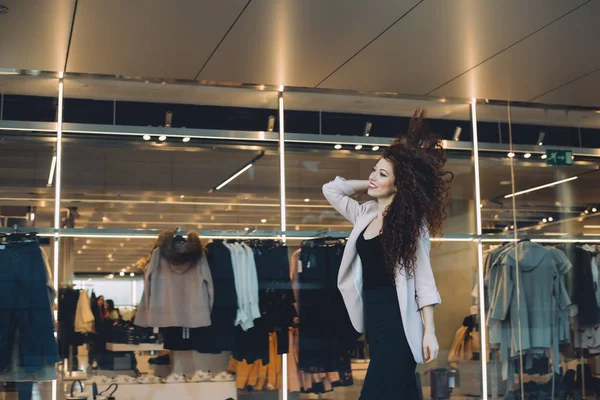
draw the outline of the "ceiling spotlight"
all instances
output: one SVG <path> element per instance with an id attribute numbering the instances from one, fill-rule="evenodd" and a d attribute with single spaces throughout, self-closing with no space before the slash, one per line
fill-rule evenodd
<path id="1" fill-rule="evenodd" d="M 165 117 L 165 127 L 170 128 L 172 124 L 172 120 L 173 112 L 171 111 L 167 111 Z"/>
<path id="2" fill-rule="evenodd" d="M 125 276 L 125 272 L 122 272 L 122 271 L 118 274 L 122 277 Z"/>
<path id="3" fill-rule="evenodd" d="M 180 195 L 180 198 L 183 199 L 185 198 L 185 195 Z"/>
<path id="4" fill-rule="evenodd" d="M 372 151 L 378 151 L 380 147 L 378 146 L 373 146 L 372 149 Z"/>
<path id="5" fill-rule="evenodd" d="M 509 229 L 509 228 L 507 225 L 504 229 L 504 231 L 508 231 Z"/>
<path id="6" fill-rule="evenodd" d="M 273 132 L 274 130 L 275 118 L 276 117 L 271 115 L 271 116 L 268 117 L 268 124 L 267 131 L 269 132 Z"/>
<path id="7" fill-rule="evenodd" d="M 305 202 L 307 203 L 311 200 L 309 198 L 305 198 L 304 201 Z"/>
<path id="8" fill-rule="evenodd" d="M 368 121 L 365 125 L 364 134 L 365 137 L 369 137 L 370 136 L 370 132 L 372 127 L 372 123 Z"/>
<path id="9" fill-rule="evenodd" d="M 159 141 L 165 141 L 167 138 L 167 136 L 163 135 L 162 135 L 158 137 Z"/>
<path id="10" fill-rule="evenodd" d="M 181 140 L 185 143 L 186 143 L 190 141 L 191 140 L 190 137 L 185 137 Z"/>
<path id="11" fill-rule="evenodd" d="M 85 245 L 83 245 L 82 248 L 84 250 L 88 247 Z"/>
<path id="12" fill-rule="evenodd" d="M 362 145 L 359 144 L 355 146 L 356 151 L 357 150 L 361 150 L 362 149 Z"/>
<path id="13" fill-rule="evenodd" d="M 551 222 L 553 221 L 553 217 L 548 217 L 548 221 Z"/>
<path id="14" fill-rule="evenodd" d="M 511 225 L 510 228 L 512 230 L 514 230 L 514 225 Z"/>
<path id="15" fill-rule="evenodd" d="M 114 274 L 109 274 L 108 277 L 108 279 L 114 279 Z"/>
<path id="16" fill-rule="evenodd" d="M 524 156 L 524 158 L 529 159 L 531 157 L 531 153 L 525 153 Z"/>
<path id="17" fill-rule="evenodd" d="M 462 128 L 458 126 L 455 129 L 453 139 L 455 141 L 459 141 L 461 136 Z"/>
<path id="18" fill-rule="evenodd" d="M 542 154 L 541 157 L 541 159 L 546 159 L 547 157 L 547 155 L 546 154 Z"/>
<path id="19" fill-rule="evenodd" d="M 542 131 L 540 131 L 537 142 L 539 146 L 542 146 L 546 133 Z"/>
<path id="20" fill-rule="evenodd" d="M 343 147 L 342 146 L 341 144 L 337 144 L 333 147 L 337 150 L 339 150 Z"/>
<path id="21" fill-rule="evenodd" d="M 244 229 L 245 231 L 249 231 L 251 229 L 249 227 L 245 227 Z"/>
<path id="22" fill-rule="evenodd" d="M 514 152 L 510 152 L 506 155 L 510 158 L 514 158 L 516 154 Z"/>
<path id="23" fill-rule="evenodd" d="M 267 219 L 263 219 L 265 218 L 261 219 L 261 223 L 266 223 L 267 221 Z"/>
<path id="24" fill-rule="evenodd" d="M 143 135 L 143 140 L 148 141 L 151 139 L 151 136 L 146 134 L 147 135 Z"/>
<path id="25" fill-rule="evenodd" d="M 78 249 L 77 254 L 81 255 L 79 254 L 82 254 L 82 252 L 83 251 L 79 250 Z"/>
<path id="26" fill-rule="evenodd" d="M 133 272 L 131 272 L 130 275 L 130 277 L 135 277 L 135 273 Z"/>
<path id="27" fill-rule="evenodd" d="M 103 269 L 100 267 L 95 268 L 98 270 L 96 271 L 100 271 Z"/>
<path id="28" fill-rule="evenodd" d="M 589 214 L 589 210 L 585 210 L 584 212 L 585 214 Z"/>
<path id="29" fill-rule="evenodd" d="M 547 218 L 543 218 L 542 221 L 543 223 L 547 223 L 548 221 L 548 219 Z"/>
<path id="30" fill-rule="evenodd" d="M 593 213 L 597 212 L 597 208 L 593 207 L 595 208 L 592 208 L 592 212 L 595 212 Z"/>

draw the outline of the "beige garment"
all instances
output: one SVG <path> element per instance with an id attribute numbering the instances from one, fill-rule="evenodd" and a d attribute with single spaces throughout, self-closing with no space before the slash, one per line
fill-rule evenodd
<path id="1" fill-rule="evenodd" d="M 94 325 L 95 319 L 93 314 L 91 310 L 91 305 L 90 298 L 88 294 L 85 290 L 79 290 L 79 298 L 77 304 L 75 318 L 75 331 L 81 333 L 88 333 L 94 331 Z"/>
<path id="2" fill-rule="evenodd" d="M 159 247 L 153 251 L 150 265 L 145 274 L 144 285 L 144 290 L 135 321 L 135 325 L 160 328 L 169 327 L 179 327 L 196 328 L 209 326 L 211 322 L 210 315 L 212 308 L 214 296 L 212 278 L 206 256 L 202 255 L 199 261 L 194 264 L 173 265 L 161 256 Z"/>

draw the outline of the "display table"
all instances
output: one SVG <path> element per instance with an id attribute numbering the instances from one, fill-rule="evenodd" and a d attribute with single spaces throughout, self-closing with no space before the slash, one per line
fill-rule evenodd
<path id="1" fill-rule="evenodd" d="M 188 383 L 139 384 L 124 384 L 120 385 L 114 395 L 118 400 L 137 400 L 141 399 L 148 400 L 179 399 L 225 400 L 230 399 L 237 400 L 237 392 L 235 382 L 210 382 Z M 108 388 L 108 385 L 99 385 L 98 390 L 102 391 Z"/>
<path id="2" fill-rule="evenodd" d="M 164 350 L 164 344 L 147 344 L 143 343 L 138 345 L 132 344 L 110 343 L 106 343 L 106 350 L 115 352 L 144 351 L 159 351 Z"/>

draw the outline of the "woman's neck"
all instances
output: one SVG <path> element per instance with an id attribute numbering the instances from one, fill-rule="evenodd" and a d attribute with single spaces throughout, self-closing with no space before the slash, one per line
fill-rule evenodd
<path id="1" fill-rule="evenodd" d="M 383 219 L 383 218 L 385 211 L 392 202 L 393 200 L 393 195 L 392 197 L 386 198 L 378 198 L 377 201 L 378 202 L 377 219 Z"/>

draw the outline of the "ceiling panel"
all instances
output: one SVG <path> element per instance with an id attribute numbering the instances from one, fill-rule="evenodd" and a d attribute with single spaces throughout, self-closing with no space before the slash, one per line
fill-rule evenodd
<path id="1" fill-rule="evenodd" d="M 563 86 L 533 100 L 537 102 L 586 106 L 595 106 L 600 107 L 600 70 L 597 71 Z"/>
<path id="2" fill-rule="evenodd" d="M 41 70 L 48 71 L 61 71 L 64 67 L 75 0 L 51 1 L 27 0 L 3 0 L 2 4 L 9 8 L 9 13 L 0 15 L 0 64 L 0 68 Z"/>
<path id="3" fill-rule="evenodd" d="M 452 96 L 527 101 L 563 84 L 597 69 L 600 65 L 600 55 L 597 39 L 600 35 L 600 26 L 597 22 L 600 14 L 600 1 L 592 1 L 539 32 L 432 93 L 437 96 Z"/>
<path id="4" fill-rule="evenodd" d="M 468 0 L 438 1 L 426 0 L 380 38 L 323 83 L 320 87 L 327 88 L 390 92 L 410 94 L 426 94 L 435 88 L 485 60 L 581 4 L 584 0 L 566 2 L 561 0 L 538 0 L 523 2 L 519 0 L 508 0 L 499 2 L 494 0 Z"/>
<path id="5" fill-rule="evenodd" d="M 253 0 L 200 75 L 198 79 L 295 86 L 315 86 L 328 75 L 420 1 L 414 0 L 374 0 L 370 1 L 320 0 L 283 0 L 279 1 L 265 0 Z"/>
<path id="6" fill-rule="evenodd" d="M 110 0 L 100 1 L 87 0 L 79 1 L 67 69 L 70 72 L 78 72 L 135 76 L 158 77 L 172 79 L 193 79 L 244 7 L 246 0 L 231 0 L 223 1 L 213 0 L 179 1 L 174 4 L 156 0 Z"/>

